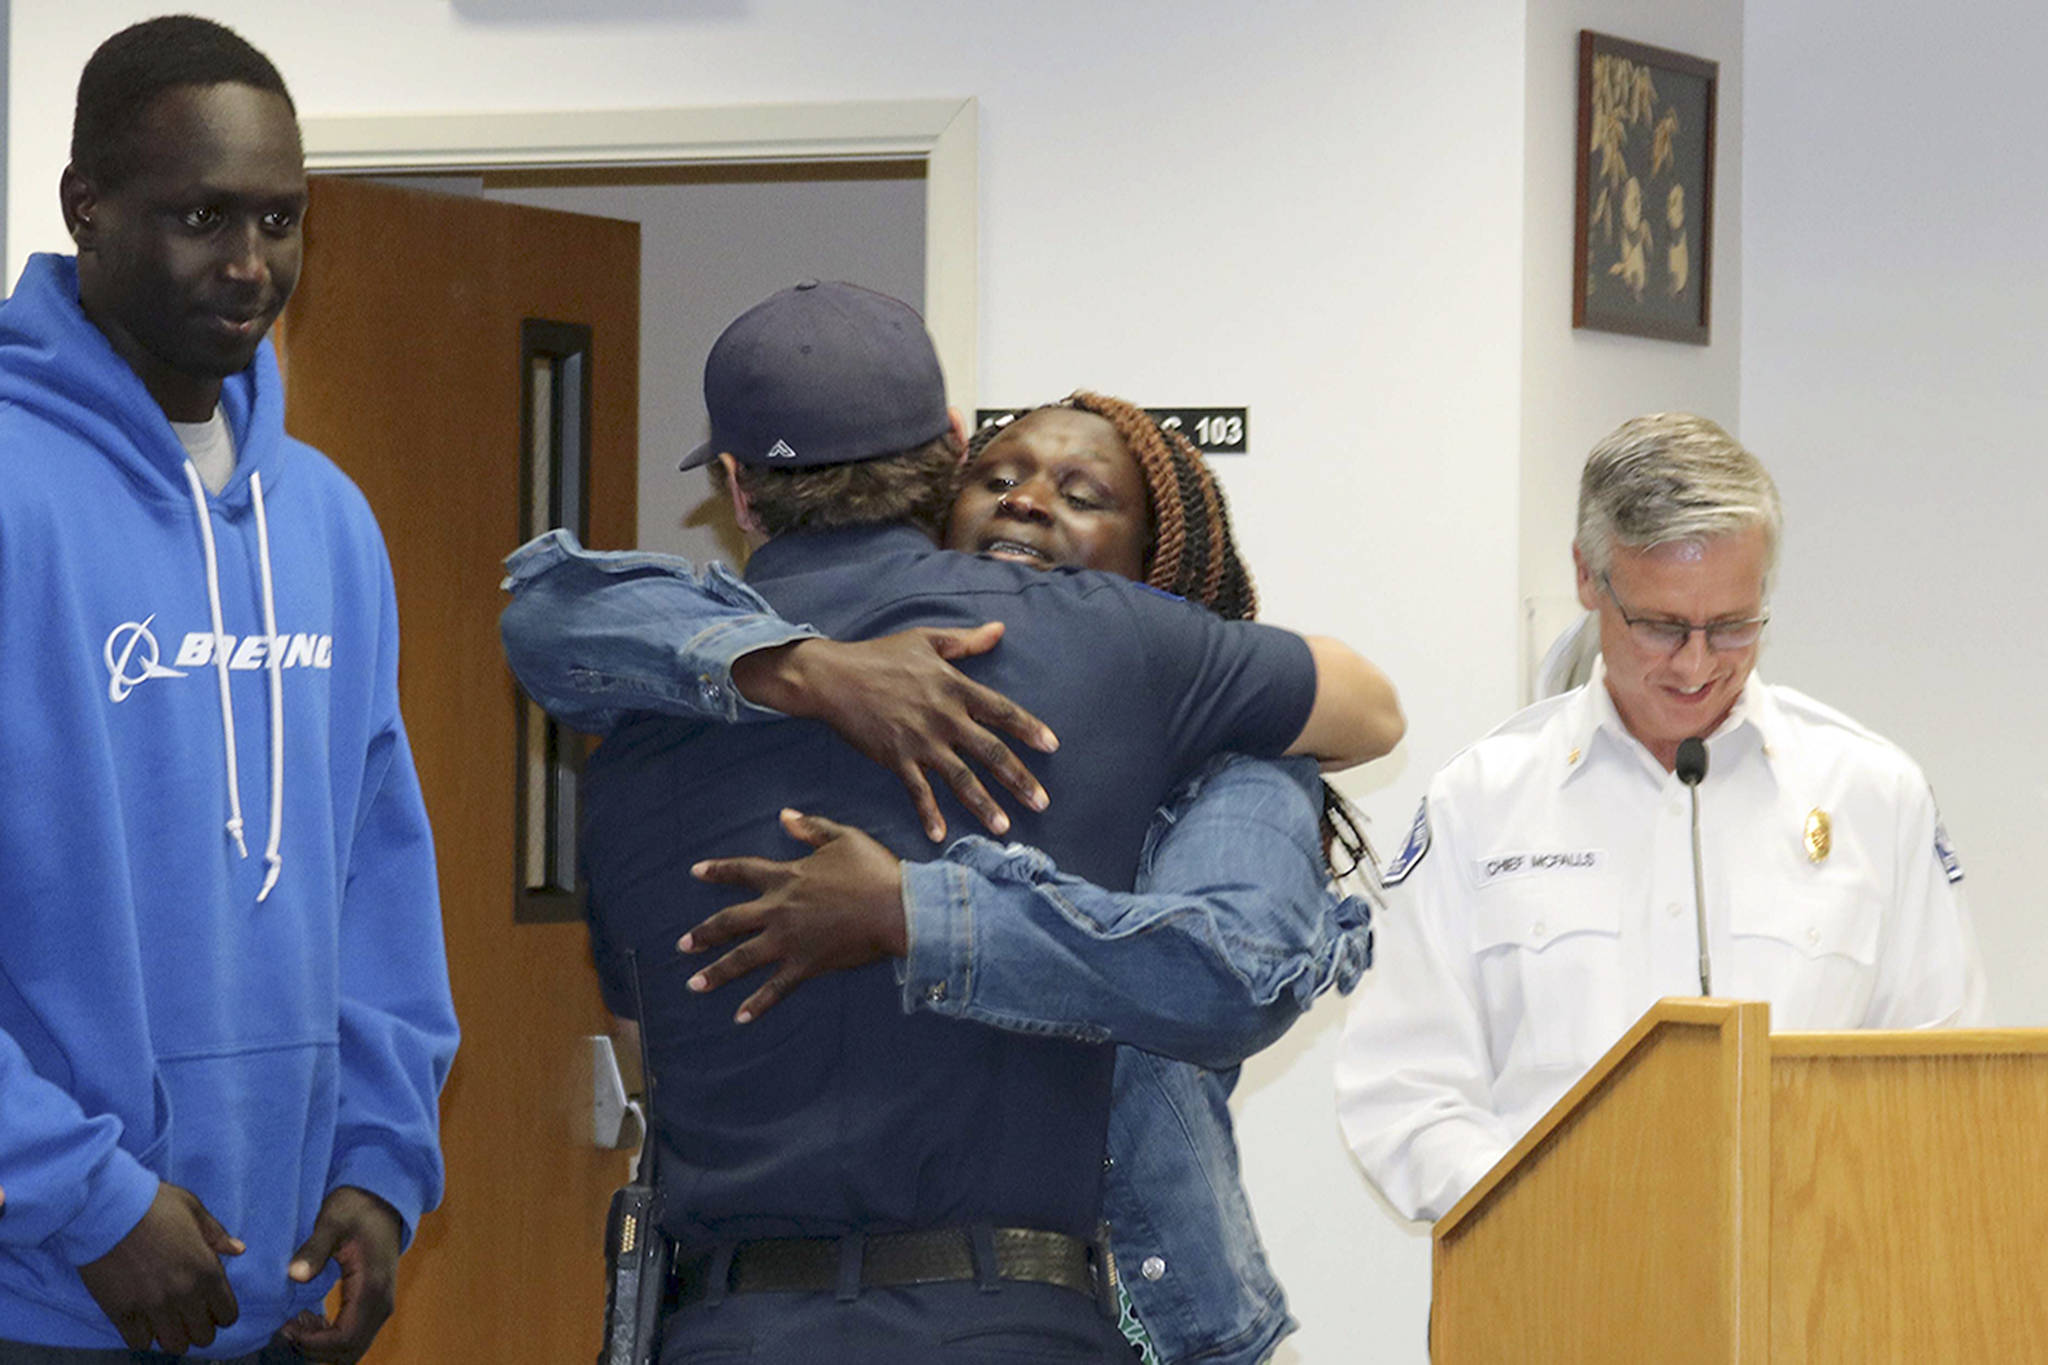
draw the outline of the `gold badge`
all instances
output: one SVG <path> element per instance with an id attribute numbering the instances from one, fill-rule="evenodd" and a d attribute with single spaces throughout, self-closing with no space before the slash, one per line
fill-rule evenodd
<path id="1" fill-rule="evenodd" d="M 1806 854 L 1810 862 L 1819 863 L 1825 860 L 1831 852 L 1831 823 L 1829 815 L 1819 807 L 1809 811 L 1804 830 L 1804 843 Z"/>

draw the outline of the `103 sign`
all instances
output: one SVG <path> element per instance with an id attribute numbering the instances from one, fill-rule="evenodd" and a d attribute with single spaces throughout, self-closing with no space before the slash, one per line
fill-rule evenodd
<path id="1" fill-rule="evenodd" d="M 1177 431 L 1206 455 L 1248 454 L 1248 409 L 1241 407 L 1227 408 L 1219 407 L 1179 408 L 1148 407 L 1144 410 L 1165 429 Z M 1030 410 L 1009 408 L 981 408 L 976 413 L 976 428 L 1005 425 Z"/>

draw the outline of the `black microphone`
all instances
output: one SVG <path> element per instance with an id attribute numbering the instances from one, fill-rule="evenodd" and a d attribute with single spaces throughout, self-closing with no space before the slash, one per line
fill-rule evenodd
<path id="1" fill-rule="evenodd" d="M 1675 755 L 1674 773 L 1689 789 L 1691 801 L 1691 833 L 1700 985 L 1702 996 L 1712 996 L 1700 834 L 1698 788 L 1708 770 L 1708 750 L 1700 737 L 1689 737 L 1680 742 Z"/>
<path id="2" fill-rule="evenodd" d="M 1708 764 L 1708 752 L 1704 741 L 1696 736 L 1682 740 L 1677 749 L 1675 760 L 1675 775 L 1687 786 L 1696 788 L 1706 775 Z"/>

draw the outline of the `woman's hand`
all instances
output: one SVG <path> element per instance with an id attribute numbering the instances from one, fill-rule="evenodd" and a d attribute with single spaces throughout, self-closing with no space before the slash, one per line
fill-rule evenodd
<path id="1" fill-rule="evenodd" d="M 1002 637 L 1000 621 L 969 629 L 918 628 L 866 641 L 841 642 L 820 638 L 803 639 L 742 655 L 732 666 L 732 680 L 746 699 L 789 715 L 822 720 L 856 750 L 896 774 L 909 792 L 929 839 L 939 842 L 947 830 L 926 774 L 937 775 L 990 831 L 1006 834 L 1010 820 L 969 766 L 970 759 L 988 769 L 1004 787 L 1033 810 L 1046 809 L 1048 794 L 995 731 L 1000 730 L 1043 752 L 1053 752 L 1058 741 L 1047 726 L 1008 698 L 960 673 L 949 661 L 990 651 Z"/>
<path id="2" fill-rule="evenodd" d="M 705 860 L 693 866 L 692 875 L 707 883 L 741 886 L 755 892 L 755 898 L 714 913 L 678 942 L 680 953 L 703 953 L 737 941 L 737 945 L 688 980 L 689 989 L 704 993 L 774 963 L 780 968 L 739 1007 L 734 1022 L 749 1023 L 784 998 L 802 981 L 827 972 L 858 967 L 885 957 L 907 955 L 907 930 L 901 895 L 901 864 L 894 854 L 863 831 L 787 809 L 780 813 L 785 830 L 815 850 L 801 859 L 785 862 L 756 857 Z"/>

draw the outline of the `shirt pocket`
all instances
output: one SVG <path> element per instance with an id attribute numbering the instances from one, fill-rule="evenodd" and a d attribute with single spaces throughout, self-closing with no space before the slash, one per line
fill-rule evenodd
<path id="1" fill-rule="evenodd" d="M 1471 947 L 1486 985 L 1489 1030 L 1498 1068 L 1503 1073 L 1522 1068 L 1583 1068 L 1602 1053 L 1618 1033 L 1611 1017 L 1620 967 L 1621 916 L 1611 888 L 1588 883 L 1574 888 L 1535 889 L 1511 883 L 1479 892 L 1475 899 Z"/>
<path id="2" fill-rule="evenodd" d="M 1768 1000 L 1772 1007 L 1771 1026 L 1776 1030 L 1855 1028 L 1865 1019 L 1874 985 L 1884 905 L 1874 888 L 1850 881 L 1839 886 L 1766 891 L 1736 898 L 1729 913 L 1730 946 L 1735 958 L 1729 980 L 1735 994 Z"/>
<path id="3" fill-rule="evenodd" d="M 1776 892 L 1741 898 L 1730 910 L 1730 935 L 1767 940 L 1811 961 L 1834 956 L 1868 967 L 1876 962 L 1880 923 L 1880 903 L 1874 889 L 1849 884 L 1833 892 L 1811 889 L 1795 893 Z"/>

